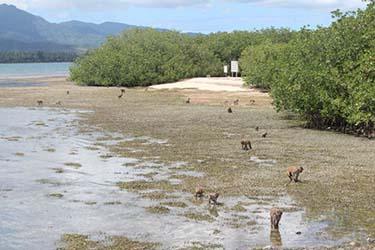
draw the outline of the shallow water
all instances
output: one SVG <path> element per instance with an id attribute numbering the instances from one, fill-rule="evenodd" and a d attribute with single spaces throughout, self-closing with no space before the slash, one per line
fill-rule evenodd
<path id="1" fill-rule="evenodd" d="M 250 161 L 251 161 L 259 165 L 260 166 L 269 167 L 274 166 L 277 162 L 276 160 L 270 159 L 261 159 L 257 157 L 253 156 L 251 158 L 250 156 Z"/>
<path id="2" fill-rule="evenodd" d="M 169 180 L 170 175 L 183 175 L 199 177 L 202 173 L 183 170 L 187 163 L 177 163 L 165 165 L 149 160 L 122 158 L 111 155 L 105 147 L 97 145 L 98 140 L 104 144 L 111 145 L 122 140 L 140 140 L 146 143 L 158 143 L 162 146 L 168 141 L 149 137 L 135 138 L 125 137 L 121 139 L 121 135 L 100 133 L 94 130 L 83 133 L 79 133 L 78 120 L 83 112 L 73 110 L 67 111 L 54 109 L 0 108 L 0 237 L 1 247 L 5 249 L 54 249 L 64 233 L 87 234 L 94 238 L 104 232 L 109 235 L 120 235 L 143 241 L 161 242 L 164 248 L 177 248 L 191 245 L 195 242 L 220 244 L 229 249 L 246 249 L 250 247 L 278 246 L 291 247 L 334 245 L 342 242 L 331 240 L 323 230 L 329 225 L 329 221 L 307 221 L 304 216 L 304 211 L 295 206 L 293 201 L 286 196 L 276 200 L 272 197 L 220 197 L 221 206 L 209 207 L 206 201 L 195 201 L 190 193 L 171 193 L 179 198 L 162 199 L 162 202 L 184 202 L 187 206 L 183 208 L 170 207 L 170 213 L 158 215 L 147 212 L 146 207 L 157 205 L 161 202 L 140 198 L 140 195 L 119 189 L 115 183 L 139 180 L 167 180 L 177 184 L 176 180 Z M 273 206 L 280 206 L 289 211 L 284 213 L 279 233 L 270 234 L 268 210 Z M 190 219 L 182 215 L 186 214 L 197 214 L 207 217 L 209 221 Z M 143 176 L 152 172 L 158 172 L 153 178 Z M 239 212 L 233 208 L 240 203 L 242 208 Z M 302 235 L 296 235 L 299 230 Z M 110 138 L 120 138 L 116 140 Z"/>
<path id="3" fill-rule="evenodd" d="M 46 83 L 32 82 L 26 82 L 10 80 L 0 80 L 0 88 L 17 87 L 34 87 L 47 86 L 47 84 Z"/>
<path id="4" fill-rule="evenodd" d="M 0 78 L 24 77 L 43 76 L 67 76 L 69 72 L 69 68 L 73 63 L 15 63 L 13 64 L 0 64 Z"/>

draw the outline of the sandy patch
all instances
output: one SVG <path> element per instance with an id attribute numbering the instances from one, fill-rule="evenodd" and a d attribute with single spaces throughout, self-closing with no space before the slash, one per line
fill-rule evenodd
<path id="1" fill-rule="evenodd" d="M 241 92 L 248 92 L 250 88 L 244 87 L 244 81 L 240 78 L 229 78 L 221 77 L 219 78 L 196 78 L 184 80 L 174 83 L 155 85 L 149 88 L 156 89 L 194 89 L 212 91 L 218 91 Z"/>

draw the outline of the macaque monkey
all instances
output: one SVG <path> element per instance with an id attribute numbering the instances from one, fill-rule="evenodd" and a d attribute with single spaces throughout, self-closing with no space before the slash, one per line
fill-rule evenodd
<path id="1" fill-rule="evenodd" d="M 367 132 L 367 138 L 371 140 L 372 139 L 375 137 L 375 130 Z"/>
<path id="2" fill-rule="evenodd" d="M 253 105 L 255 104 L 255 100 L 251 99 L 250 100 L 250 104 Z"/>
<path id="3" fill-rule="evenodd" d="M 190 104 L 191 100 L 189 97 L 186 101 L 186 104 Z"/>
<path id="4" fill-rule="evenodd" d="M 270 215 L 271 229 L 274 230 L 278 230 L 279 228 L 279 223 L 281 219 L 283 212 L 281 209 L 277 208 L 272 208 L 270 211 Z"/>
<path id="5" fill-rule="evenodd" d="M 227 113 L 233 113 L 233 111 L 231 107 L 229 107 L 227 111 L 229 112 Z"/>
<path id="6" fill-rule="evenodd" d="M 257 131 L 259 131 L 259 127 L 258 126 L 254 129 Z"/>
<path id="7" fill-rule="evenodd" d="M 121 89 L 121 93 L 118 97 L 119 99 L 122 98 L 125 92 L 125 89 Z"/>
<path id="8" fill-rule="evenodd" d="M 218 203 L 217 200 L 219 196 L 219 193 L 212 193 L 210 194 L 209 195 L 209 204 L 211 204 L 211 203 L 215 205 L 219 204 Z"/>
<path id="9" fill-rule="evenodd" d="M 297 167 L 289 166 L 287 170 L 287 174 L 290 180 L 291 181 L 287 184 L 290 184 L 294 179 L 294 182 L 299 182 L 298 178 L 300 173 L 302 173 L 304 169 L 303 167 Z"/>
<path id="10" fill-rule="evenodd" d="M 203 197 L 204 194 L 204 190 L 202 186 L 200 185 L 198 185 L 195 190 L 195 198 L 199 198 Z"/>
<path id="11" fill-rule="evenodd" d="M 239 99 L 238 99 L 234 101 L 234 105 L 238 105 L 239 103 Z"/>
<path id="12" fill-rule="evenodd" d="M 261 137 L 266 138 L 267 137 L 268 133 L 267 132 L 261 135 L 263 136 Z"/>
<path id="13" fill-rule="evenodd" d="M 68 89 L 66 93 L 68 96 L 70 93 L 70 91 Z"/>
<path id="14" fill-rule="evenodd" d="M 38 106 L 42 106 L 43 105 L 43 101 L 41 100 L 37 100 L 37 102 Z"/>
<path id="15" fill-rule="evenodd" d="M 241 141 L 242 149 L 244 150 L 248 150 L 252 149 L 251 142 L 250 140 L 243 140 Z"/>

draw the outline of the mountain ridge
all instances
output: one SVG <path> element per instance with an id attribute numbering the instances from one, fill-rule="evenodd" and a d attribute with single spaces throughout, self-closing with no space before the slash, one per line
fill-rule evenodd
<path id="1" fill-rule="evenodd" d="M 26 11 L 19 9 L 15 5 L 0 4 L 0 51 L 36 51 L 42 49 L 45 45 L 48 51 L 79 51 L 97 47 L 101 45 L 109 35 L 116 35 L 123 31 L 134 28 L 144 28 L 146 27 L 114 22 L 105 22 L 98 24 L 75 20 L 58 23 L 53 23 L 48 21 L 42 17 L 34 15 Z"/>

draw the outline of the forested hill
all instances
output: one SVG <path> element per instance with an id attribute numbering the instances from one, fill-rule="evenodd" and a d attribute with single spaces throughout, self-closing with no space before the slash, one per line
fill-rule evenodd
<path id="1" fill-rule="evenodd" d="M 116 35 L 122 31 L 136 27 L 132 25 L 108 22 L 100 24 L 87 23 L 78 21 L 73 21 L 61 23 L 51 23 L 40 17 L 31 14 L 25 11 L 19 9 L 12 5 L 0 4 L 0 51 L 41 51 L 58 52 L 67 51 L 72 52 L 100 46 L 106 39 L 110 35 Z"/>

